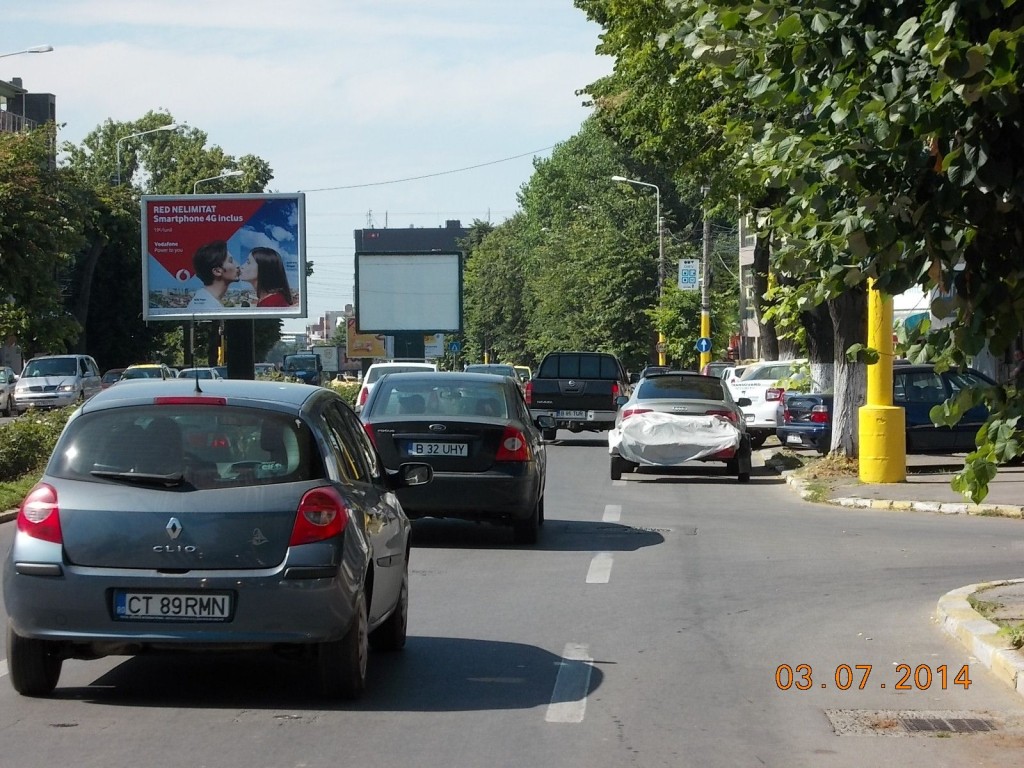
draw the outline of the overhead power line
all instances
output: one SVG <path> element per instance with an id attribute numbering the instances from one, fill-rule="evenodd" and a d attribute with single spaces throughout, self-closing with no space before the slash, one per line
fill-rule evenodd
<path id="1" fill-rule="evenodd" d="M 510 161 L 533 155 L 553 149 L 555 145 L 496 160 L 460 168 L 428 174 L 391 180 L 313 189 L 299 190 L 308 193 L 362 188 L 407 182 L 464 172 Z"/>

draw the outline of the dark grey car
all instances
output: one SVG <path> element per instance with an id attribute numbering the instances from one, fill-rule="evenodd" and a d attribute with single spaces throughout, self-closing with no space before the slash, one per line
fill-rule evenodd
<path id="1" fill-rule="evenodd" d="M 22 695 L 46 695 L 56 687 L 63 659 L 134 654 L 149 650 L 292 649 L 316 662 L 325 694 L 354 699 L 365 687 L 368 646 L 394 651 L 405 644 L 408 600 L 409 521 L 392 491 L 430 481 L 433 472 L 425 463 L 409 463 L 388 474 L 352 410 L 331 390 L 278 382 L 177 379 L 111 387 L 88 401 L 69 419 L 41 479 L 20 507 L 14 544 L 4 567 L 4 596 L 9 619 L 7 650 L 11 682 Z"/>

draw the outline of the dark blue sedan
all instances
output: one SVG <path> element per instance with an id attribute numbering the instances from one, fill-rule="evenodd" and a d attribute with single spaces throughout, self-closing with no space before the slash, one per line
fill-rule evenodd
<path id="1" fill-rule="evenodd" d="M 996 383 L 975 369 L 949 370 L 940 373 L 931 365 L 899 365 L 894 366 L 893 383 L 893 405 L 905 408 L 906 452 L 913 454 L 936 453 L 961 453 L 975 450 L 975 434 L 988 417 L 988 408 L 979 405 L 967 411 L 954 427 L 934 425 L 929 415 L 932 408 L 957 395 L 961 390 L 992 386 Z M 832 395 L 786 392 L 777 409 L 776 435 L 784 445 L 802 445 L 826 454 L 831 442 Z"/>

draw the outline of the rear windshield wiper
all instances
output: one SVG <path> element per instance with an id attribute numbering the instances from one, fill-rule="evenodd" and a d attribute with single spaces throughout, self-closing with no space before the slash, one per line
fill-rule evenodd
<path id="1" fill-rule="evenodd" d="M 178 486 L 184 483 L 184 476 L 182 472 L 164 474 L 102 470 L 93 470 L 89 473 L 96 477 L 120 480 L 142 485 L 162 485 L 166 487 Z"/>

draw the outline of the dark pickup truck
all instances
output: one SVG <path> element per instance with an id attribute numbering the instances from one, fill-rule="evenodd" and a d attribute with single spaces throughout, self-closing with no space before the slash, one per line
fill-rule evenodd
<path id="1" fill-rule="evenodd" d="M 608 353 L 588 352 L 551 352 L 544 357 L 534 376 L 525 386 L 525 399 L 533 418 L 548 414 L 556 419 L 557 427 L 542 430 L 542 437 L 547 440 L 555 439 L 558 427 L 573 432 L 610 430 L 614 425 L 617 408 L 615 401 L 618 396 L 630 394 L 630 386 L 627 373 L 616 356 Z"/>

